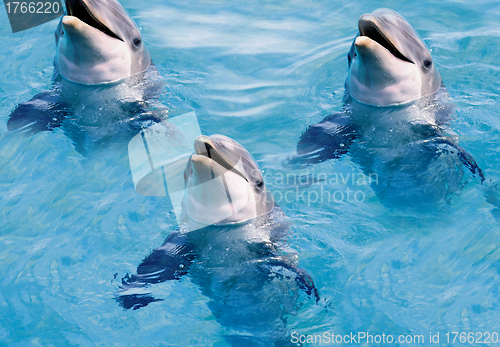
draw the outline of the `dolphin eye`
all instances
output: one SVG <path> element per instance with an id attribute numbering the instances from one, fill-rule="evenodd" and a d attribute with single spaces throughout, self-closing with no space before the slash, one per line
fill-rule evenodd
<path id="1" fill-rule="evenodd" d="M 137 38 L 133 40 L 133 43 L 135 46 L 139 46 L 140 45 L 142 41 L 138 38 Z"/>
<path id="2" fill-rule="evenodd" d="M 424 63 L 424 67 L 426 68 L 430 68 L 432 65 L 432 61 L 428 60 L 425 60 Z"/>
<path id="3" fill-rule="evenodd" d="M 264 183 L 263 181 L 258 180 L 255 184 L 257 188 L 262 188 L 264 184 Z"/>

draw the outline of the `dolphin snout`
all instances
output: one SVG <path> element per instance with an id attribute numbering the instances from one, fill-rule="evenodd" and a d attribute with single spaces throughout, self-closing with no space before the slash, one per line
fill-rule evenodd
<path id="1" fill-rule="evenodd" d="M 362 36 L 373 36 L 377 34 L 381 34 L 379 27 L 377 18 L 373 15 L 370 13 L 368 13 L 361 16 L 358 21 L 358 29 L 361 37 Z"/>
<path id="2" fill-rule="evenodd" d="M 358 21 L 358 26 L 359 32 L 361 36 L 365 36 L 365 33 L 366 29 L 370 28 L 372 29 L 377 27 L 376 23 L 377 21 L 376 17 L 372 14 L 370 13 L 366 13 L 361 16 Z"/>
<path id="3" fill-rule="evenodd" d="M 196 154 L 200 155 L 209 156 L 210 158 L 209 152 L 215 149 L 215 145 L 211 138 L 205 135 L 201 135 L 196 138 L 194 143 L 194 147 Z"/>

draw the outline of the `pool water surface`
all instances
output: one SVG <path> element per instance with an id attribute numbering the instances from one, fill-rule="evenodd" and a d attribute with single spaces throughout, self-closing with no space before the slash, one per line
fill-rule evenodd
<path id="1" fill-rule="evenodd" d="M 301 267 L 312 277 L 321 297 L 318 303 L 302 295 L 287 316 L 283 341 L 302 335 L 351 334 L 394 335 L 394 343 L 374 343 L 369 345 L 429 346 L 430 336 L 438 334 L 441 345 L 460 345 L 460 336 L 453 342 L 453 332 L 500 335 L 500 196 L 495 187 L 500 178 L 500 102 L 500 4 L 496 1 L 321 1 L 287 0 L 279 3 L 266 1 L 151 1 L 146 3 L 123 0 L 122 4 L 138 24 L 164 87 L 156 103 L 166 108 L 195 111 L 203 134 L 224 134 L 238 141 L 253 155 L 263 171 L 266 183 L 292 226 L 287 242 L 291 254 L 295 254 Z M 134 273 L 142 260 L 178 227 L 169 198 L 142 196 L 135 191 L 130 170 L 126 140 L 115 141 L 109 134 L 86 138 L 83 144 L 62 128 L 27 136 L 7 132 L 7 122 L 16 105 L 51 87 L 55 49 L 54 35 L 57 20 L 13 35 L 5 11 L 0 10 L 0 96 L 0 273 L 0 346 L 98 346 L 231 345 L 232 325 L 219 323 L 210 308 L 210 299 L 189 276 L 152 286 L 155 296 L 164 299 L 137 310 L 125 310 L 114 300 L 123 276 Z M 295 151 L 298 140 L 306 128 L 342 108 L 348 51 L 356 34 L 359 15 L 381 7 L 391 8 L 402 14 L 415 28 L 430 49 L 455 108 L 451 128 L 465 150 L 472 155 L 485 174 L 485 183 L 465 172 L 461 189 L 443 202 L 414 209 L 384 204 L 373 185 L 357 179 L 371 177 L 350 154 L 302 169 L 282 165 Z M 396 342 L 398 336 L 424 335 L 423 341 Z M 272 339 L 247 340 L 249 344 L 274 345 Z M 323 188 L 328 191 L 328 200 L 313 195 Z M 290 181 L 287 177 L 305 177 L 305 182 Z M 310 185 L 315 177 L 327 177 Z M 461 345 L 477 345 L 467 340 Z"/>

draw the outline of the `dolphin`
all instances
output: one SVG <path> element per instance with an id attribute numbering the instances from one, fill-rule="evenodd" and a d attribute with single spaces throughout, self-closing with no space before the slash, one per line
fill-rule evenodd
<path id="1" fill-rule="evenodd" d="M 142 261 L 134 275 L 125 277 L 116 299 L 124 309 L 137 309 L 159 300 L 152 295 L 152 284 L 179 279 L 188 274 L 193 282 L 199 286 L 203 294 L 210 298 L 209 307 L 218 322 L 234 333 L 225 336 L 231 344 L 240 345 L 252 341 L 253 345 L 268 343 L 270 339 L 283 340 L 286 332 L 286 316 L 295 313 L 299 302 L 299 291 L 303 291 L 318 302 L 319 295 L 312 278 L 303 270 L 297 267 L 296 254 L 286 247 L 285 239 L 290 226 L 265 184 L 260 168 L 247 150 L 237 142 L 223 135 L 198 136 L 194 144 L 194 152 L 186 166 L 184 177 L 186 188 L 183 201 L 184 217 L 178 231 L 168 236 L 161 247 L 156 249 Z"/>
<path id="2" fill-rule="evenodd" d="M 64 78 L 73 82 L 90 85 L 116 82 L 147 70 L 151 63 L 151 59 L 148 49 L 144 44 L 138 27 L 118 1 L 114 0 L 101 1 L 97 0 L 66 0 L 67 15 L 63 16 L 55 33 L 56 43 L 55 67 Z"/>
<path id="3" fill-rule="evenodd" d="M 126 126 L 131 125 L 131 134 L 143 128 L 140 122 L 160 121 L 164 116 L 164 110 L 153 103 L 163 87 L 137 25 L 117 0 L 66 0 L 67 15 L 63 16 L 55 32 L 56 48 L 53 81 L 51 88 L 34 96 L 31 100 L 18 105 L 9 118 L 7 126 L 9 131 L 32 134 L 42 131 L 52 130 L 62 125 L 68 119 L 67 123 L 85 125 L 102 128 L 110 123 L 119 121 Z M 85 138 L 86 135 L 79 134 L 72 137 Z M 76 126 L 71 131 L 80 131 Z M 110 133 L 118 131 L 111 129 Z M 103 137 L 111 135 L 106 133 Z"/>
<path id="4" fill-rule="evenodd" d="M 380 178 L 371 186 L 383 204 L 400 207 L 446 201 L 454 194 L 459 194 L 463 185 L 464 167 L 484 182 L 484 174 L 472 156 L 458 145 L 458 138 L 448 126 L 455 110 L 428 48 L 409 23 L 398 13 L 389 9 L 379 9 L 363 15 L 358 20 L 359 33 L 355 38 L 348 54 L 348 74 L 345 84 L 346 88 L 342 110 L 328 116 L 319 123 L 309 126 L 302 135 L 297 145 L 297 154 L 283 163 L 292 167 L 313 164 L 340 157 L 349 152 L 353 161 L 358 163 L 366 175 L 376 175 Z"/>

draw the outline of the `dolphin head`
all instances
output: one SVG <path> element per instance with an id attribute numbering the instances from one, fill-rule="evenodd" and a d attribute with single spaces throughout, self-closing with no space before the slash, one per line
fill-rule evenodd
<path id="1" fill-rule="evenodd" d="M 143 42 L 139 29 L 121 5 L 115 0 L 66 0 L 67 15 L 62 18 L 56 31 L 56 50 L 55 65 L 59 72 L 65 79 L 82 84 L 94 85 L 114 82 L 144 71 L 149 67 L 151 60 L 149 53 Z"/>
<path id="2" fill-rule="evenodd" d="M 208 225 L 224 225 L 244 222 L 271 211 L 274 206 L 274 200 L 272 195 L 266 188 L 263 176 L 259 167 L 248 151 L 237 142 L 223 135 L 213 135 L 209 136 L 199 136 L 195 141 L 194 146 L 195 152 L 191 157 L 187 165 L 184 175 L 186 187 L 183 203 L 184 210 L 191 220 Z"/>
<path id="3" fill-rule="evenodd" d="M 441 85 L 441 78 L 427 47 L 409 23 L 398 13 L 389 9 L 378 9 L 371 13 L 365 14 L 360 17 L 358 22 L 359 34 L 355 39 L 348 55 L 349 67 L 349 72 L 346 85 L 351 96 L 361 103 L 378 106 L 389 106 L 407 103 L 436 92 Z"/>

